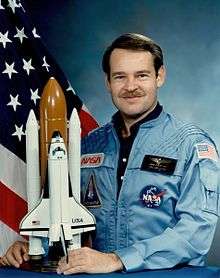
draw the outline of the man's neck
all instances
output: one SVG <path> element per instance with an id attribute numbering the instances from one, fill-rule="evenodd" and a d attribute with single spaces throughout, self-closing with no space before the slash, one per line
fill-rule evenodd
<path id="1" fill-rule="evenodd" d="M 130 117 L 121 113 L 121 115 L 124 121 L 124 128 L 122 130 L 122 137 L 125 138 L 130 136 L 131 134 L 130 130 L 132 126 L 146 117 L 154 110 L 157 104 L 156 102 L 155 105 L 149 110 L 140 115 L 136 115 L 136 117 Z"/>

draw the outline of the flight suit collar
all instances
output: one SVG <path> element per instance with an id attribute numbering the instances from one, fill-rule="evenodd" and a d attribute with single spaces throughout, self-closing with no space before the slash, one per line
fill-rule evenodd
<path id="1" fill-rule="evenodd" d="M 131 126 L 130 130 L 131 134 L 129 137 L 133 138 L 136 136 L 139 129 L 142 124 L 149 122 L 158 118 L 161 113 L 163 109 L 163 108 L 158 102 L 156 106 L 153 111 L 148 114 L 147 116 Z M 121 138 L 121 131 L 124 127 L 124 121 L 119 111 L 113 115 L 112 120 L 113 125 L 119 138 L 120 140 Z"/>

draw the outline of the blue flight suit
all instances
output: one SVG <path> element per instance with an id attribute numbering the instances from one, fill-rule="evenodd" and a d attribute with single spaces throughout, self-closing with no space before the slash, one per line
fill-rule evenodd
<path id="1" fill-rule="evenodd" d="M 170 268 L 182 263 L 198 266 L 204 265 L 205 256 L 211 245 L 220 209 L 219 168 L 218 157 L 214 143 L 207 133 L 192 124 L 185 123 L 163 111 L 156 119 L 141 124 L 133 144 L 119 194 L 117 197 L 117 170 L 119 151 L 119 141 L 112 123 L 108 123 L 104 126 L 95 130 L 82 140 L 81 182 L 82 188 L 82 201 L 96 217 L 97 227 L 93 242 L 93 248 L 103 252 L 114 252 L 119 256 L 124 265 L 125 271 L 136 271 L 144 269 L 151 269 Z"/>

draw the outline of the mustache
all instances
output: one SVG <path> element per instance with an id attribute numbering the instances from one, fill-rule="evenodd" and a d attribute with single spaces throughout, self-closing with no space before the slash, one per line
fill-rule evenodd
<path id="1" fill-rule="evenodd" d="M 121 93 L 120 93 L 119 97 L 123 98 L 127 98 L 140 97 L 145 96 L 145 93 L 135 90 L 133 91 L 125 91 Z"/>

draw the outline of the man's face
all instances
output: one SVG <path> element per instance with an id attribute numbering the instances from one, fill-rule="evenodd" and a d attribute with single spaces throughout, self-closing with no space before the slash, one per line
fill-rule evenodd
<path id="1" fill-rule="evenodd" d="M 124 119 L 136 119 L 144 116 L 153 110 L 157 102 L 157 89 L 163 84 L 165 76 L 165 71 L 164 66 L 160 68 L 157 76 L 154 68 L 153 57 L 150 52 L 142 51 L 137 51 L 121 49 L 114 49 L 110 58 L 110 79 L 105 78 L 107 86 L 111 94 L 113 103 L 120 111 Z"/>

